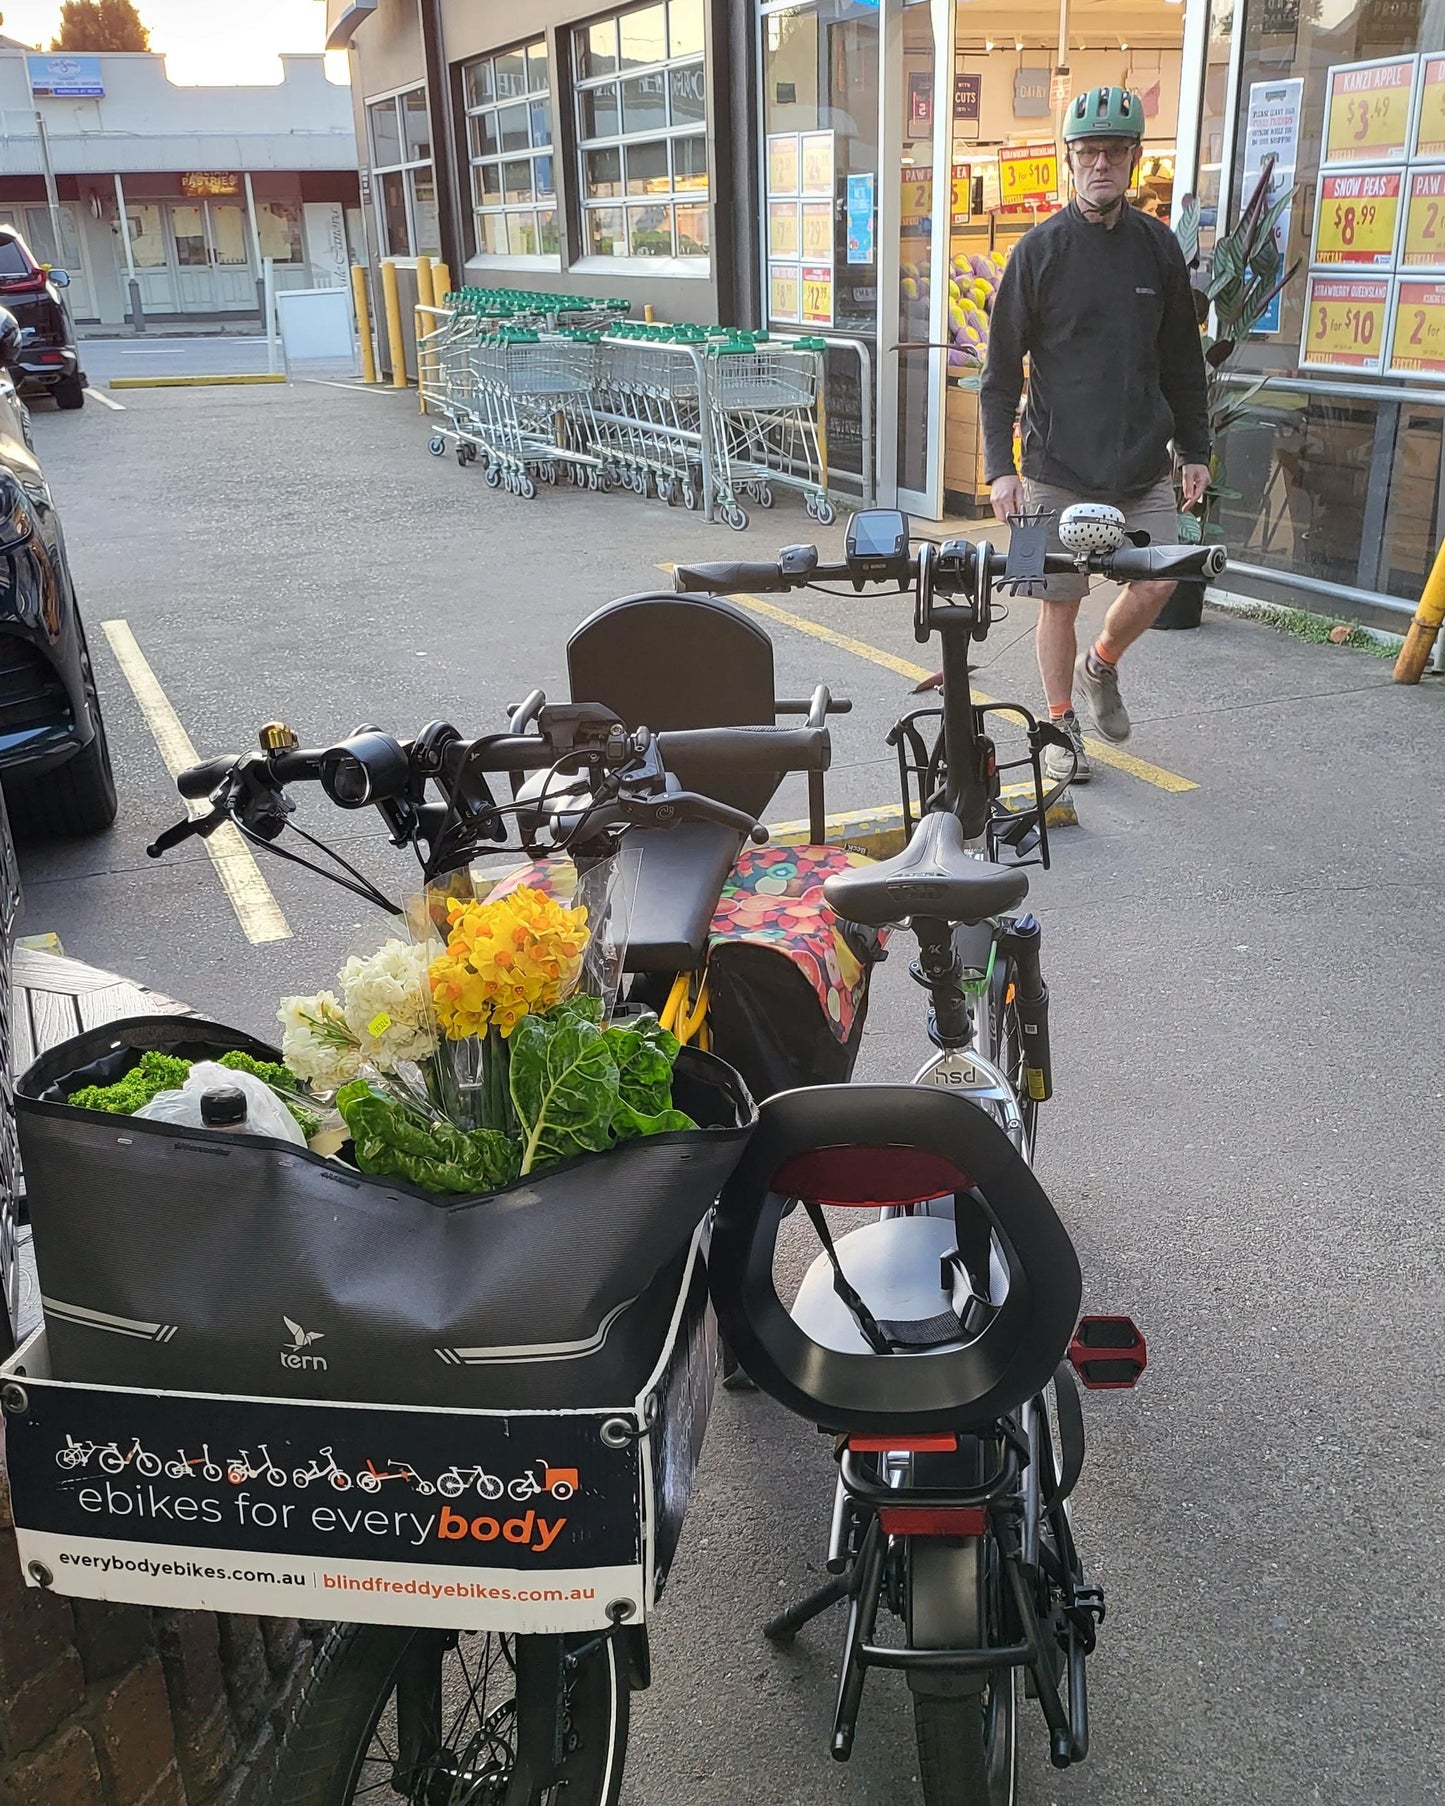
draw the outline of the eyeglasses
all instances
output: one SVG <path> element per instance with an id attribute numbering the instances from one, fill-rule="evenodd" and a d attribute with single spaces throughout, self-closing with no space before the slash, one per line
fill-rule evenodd
<path id="1" fill-rule="evenodd" d="M 1131 141 L 1108 140 L 1104 141 L 1075 141 L 1070 148 L 1081 164 L 1088 165 L 1103 160 L 1112 166 L 1121 166 L 1130 160 L 1136 147 Z"/>

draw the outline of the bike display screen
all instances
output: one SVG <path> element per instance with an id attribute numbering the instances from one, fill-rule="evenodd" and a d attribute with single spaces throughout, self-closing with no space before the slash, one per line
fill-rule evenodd
<path id="1" fill-rule="evenodd" d="M 907 516 L 899 510 L 869 510 L 855 514 L 849 524 L 846 543 L 846 560 L 860 576 L 872 581 L 891 579 L 903 584 L 909 576 L 909 524 Z"/>

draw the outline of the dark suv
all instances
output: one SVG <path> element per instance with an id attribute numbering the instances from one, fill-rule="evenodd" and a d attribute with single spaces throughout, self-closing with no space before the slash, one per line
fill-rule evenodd
<path id="1" fill-rule="evenodd" d="M 61 409 L 78 409 L 84 406 L 86 377 L 82 371 L 70 317 L 58 290 L 69 285 L 69 273 L 38 264 L 21 235 L 11 226 L 0 226 L 0 306 L 12 312 L 22 332 L 22 347 L 17 365 L 11 367 L 16 383 L 26 390 L 50 394 Z"/>
<path id="2" fill-rule="evenodd" d="M 26 444 L 22 407 L 8 382 L 0 385 L 0 772 L 6 804 L 16 833 L 30 837 L 83 835 L 101 831 L 115 821 L 117 798 L 95 679 L 71 579 L 59 517 L 36 457 Z M 0 306 L 0 364 L 17 375 L 27 353 L 15 319 Z"/>

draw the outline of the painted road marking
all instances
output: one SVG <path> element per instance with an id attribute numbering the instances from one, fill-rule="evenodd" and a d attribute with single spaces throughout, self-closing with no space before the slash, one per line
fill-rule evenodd
<path id="1" fill-rule="evenodd" d="M 181 388 L 203 386 L 223 386 L 284 384 L 287 380 L 284 373 L 251 373 L 253 374 L 201 375 L 197 376 L 159 375 L 151 377 L 112 377 L 107 385 L 112 389 Z"/>
<path id="2" fill-rule="evenodd" d="M 348 382 L 326 379 L 304 377 L 295 379 L 296 381 L 317 386 L 326 386 L 370 394 L 396 394 L 396 390 L 391 383 L 371 385 L 361 382 Z"/>
<path id="3" fill-rule="evenodd" d="M 125 411 L 125 405 L 112 399 L 100 391 L 92 387 L 86 387 L 84 393 L 95 402 L 113 411 Z"/>
<path id="4" fill-rule="evenodd" d="M 824 641 L 876 665 L 917 682 L 934 676 L 934 671 L 915 664 L 758 597 L 738 593 L 729 598 L 744 608 Z M 1169 793 L 1183 793 L 1199 788 L 1195 782 L 1144 760 L 1108 742 L 1086 735 L 1083 742 L 1091 761 L 1113 767 Z M 974 689 L 974 700 L 981 705 L 993 705 L 999 700 Z M 672 564 L 660 564 L 657 568 L 672 572 Z"/>
<path id="5" fill-rule="evenodd" d="M 227 823 L 203 841 L 244 933 L 254 945 L 290 938 L 291 931 L 251 852 L 233 824 Z M 102 627 L 148 725 L 167 770 L 173 777 L 200 760 L 193 744 L 124 619 L 102 622 Z M 206 811 L 204 802 L 189 802 L 186 806 L 192 818 Z"/>

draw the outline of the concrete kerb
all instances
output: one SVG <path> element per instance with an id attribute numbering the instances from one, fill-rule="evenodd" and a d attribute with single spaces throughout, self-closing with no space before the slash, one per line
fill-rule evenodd
<path id="1" fill-rule="evenodd" d="M 827 815 L 825 841 L 882 860 L 902 851 L 907 841 L 902 804 L 890 804 Z M 808 821 L 791 821 L 769 827 L 772 843 L 794 847 L 813 843 Z M 1071 791 L 1066 790 L 1050 807 L 1046 818 L 1050 829 L 1078 826 L 1078 816 Z M 1005 787 L 1001 799 L 1011 813 L 1023 813 L 1033 805 L 1033 785 Z"/>

